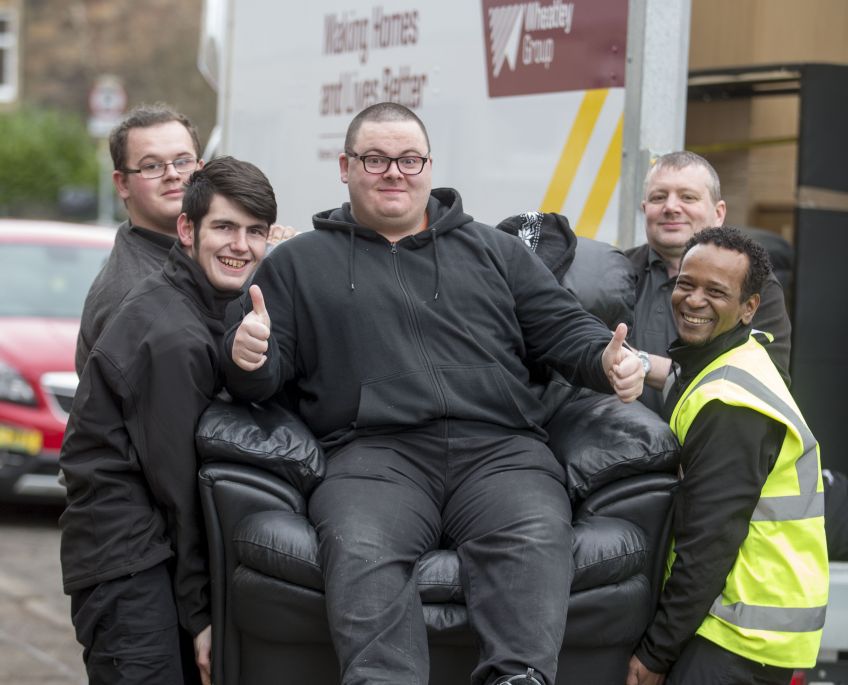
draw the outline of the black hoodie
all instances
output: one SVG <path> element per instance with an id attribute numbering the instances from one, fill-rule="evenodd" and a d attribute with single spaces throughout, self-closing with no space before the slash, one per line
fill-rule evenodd
<path id="1" fill-rule="evenodd" d="M 224 369 L 229 390 L 240 399 L 262 400 L 281 393 L 286 380 L 297 384 L 298 411 L 326 448 L 342 444 L 359 435 L 389 433 L 443 419 L 475 422 L 493 430 L 547 437 L 541 426 L 545 410 L 529 386 L 528 361 L 544 361 L 578 383 L 610 393 L 600 357 L 611 336 L 601 321 L 586 313 L 569 292 L 562 288 L 537 256 L 528 251 L 519 239 L 475 221 L 463 211 L 459 194 L 450 188 L 433 190 L 427 209 L 429 228 L 393 243 L 354 220 L 349 205 L 314 216 L 315 231 L 300 235 L 278 246 L 258 269 L 254 282 L 262 288 L 273 331 L 266 364 L 254 372 L 241 371 L 230 359 L 235 327 L 228 333 Z"/>

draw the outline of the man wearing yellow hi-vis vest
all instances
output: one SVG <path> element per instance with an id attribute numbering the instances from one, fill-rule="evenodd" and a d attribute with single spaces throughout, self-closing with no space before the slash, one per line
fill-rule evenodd
<path id="1" fill-rule="evenodd" d="M 751 330 L 750 322 L 759 303 L 759 290 L 771 269 L 766 250 L 736 229 L 725 227 L 702 230 L 687 243 L 671 302 L 679 337 L 669 350 L 674 365 L 664 410 L 681 445 L 681 482 L 675 498 L 673 525 L 674 542 L 658 611 L 631 659 L 626 685 L 789 684 L 794 669 L 815 665 L 825 616 L 828 587 L 828 565 L 824 527 L 824 500 L 818 445 L 763 345 L 769 336 Z"/>

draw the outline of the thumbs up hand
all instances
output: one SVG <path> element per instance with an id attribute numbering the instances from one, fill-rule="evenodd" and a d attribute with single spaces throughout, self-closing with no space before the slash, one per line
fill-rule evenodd
<path id="1" fill-rule="evenodd" d="M 635 354 L 625 347 L 625 340 L 627 333 L 627 326 L 622 323 L 617 327 L 611 340 L 605 349 L 602 356 L 602 362 L 604 370 L 614 391 L 623 402 L 631 402 L 637 399 L 642 393 L 645 375 L 641 362 Z"/>
<path id="2" fill-rule="evenodd" d="M 253 371 L 263 366 L 267 359 L 266 353 L 271 332 L 270 326 L 271 322 L 265 306 L 263 295 L 258 285 L 251 285 L 249 291 L 253 307 L 252 311 L 246 314 L 235 335 L 232 350 L 232 358 L 235 364 L 245 371 Z"/>

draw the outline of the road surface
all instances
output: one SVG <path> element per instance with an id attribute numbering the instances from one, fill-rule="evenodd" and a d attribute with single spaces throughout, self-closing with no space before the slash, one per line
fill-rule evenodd
<path id="1" fill-rule="evenodd" d="M 81 657 L 81 648 L 75 640 L 69 616 L 69 600 L 62 592 L 59 559 L 59 533 L 56 521 L 61 510 L 55 507 L 0 505 L 0 685 L 84 685 L 87 681 Z"/>

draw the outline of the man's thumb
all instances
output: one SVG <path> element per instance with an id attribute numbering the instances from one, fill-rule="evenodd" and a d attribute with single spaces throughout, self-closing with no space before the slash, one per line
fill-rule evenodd
<path id="1" fill-rule="evenodd" d="M 254 284 L 250 286 L 249 291 L 254 312 L 258 315 L 264 317 L 268 316 L 265 306 L 264 297 L 259 286 Z"/>
<path id="2" fill-rule="evenodd" d="M 617 352 L 621 350 L 625 341 L 628 332 L 627 325 L 623 323 L 619 323 L 614 332 L 612 340 L 612 346 L 614 351 Z"/>

